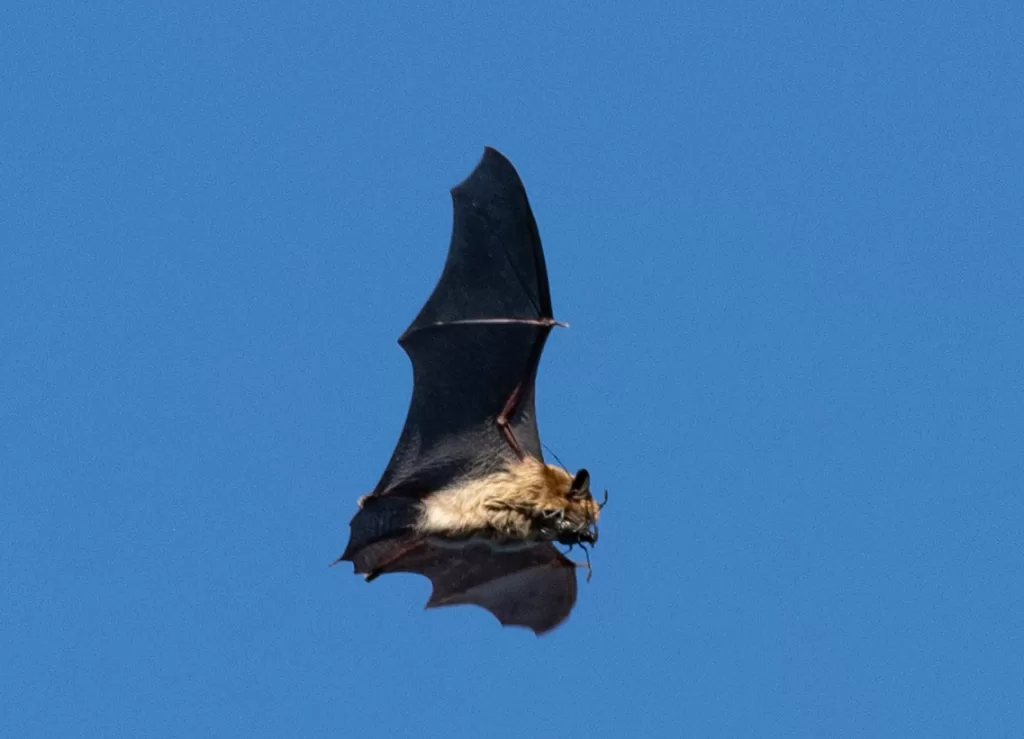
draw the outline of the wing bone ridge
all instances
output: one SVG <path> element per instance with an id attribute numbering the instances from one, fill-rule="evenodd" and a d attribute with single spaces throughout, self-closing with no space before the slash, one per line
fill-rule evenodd
<path id="1" fill-rule="evenodd" d="M 420 331 L 448 326 L 469 325 L 511 325 L 516 324 L 533 325 L 543 327 L 556 327 L 569 328 L 569 323 L 558 321 L 552 318 L 543 317 L 541 318 L 492 318 L 439 321 L 419 326 L 406 332 L 402 338 L 404 339 Z"/>

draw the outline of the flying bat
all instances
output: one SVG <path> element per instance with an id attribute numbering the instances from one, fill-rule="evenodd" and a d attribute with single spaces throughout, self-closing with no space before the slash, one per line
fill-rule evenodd
<path id="1" fill-rule="evenodd" d="M 471 603 L 489 610 L 504 625 L 525 626 L 540 635 L 566 620 L 577 599 L 577 565 L 554 546 L 595 545 L 601 507 L 590 492 L 588 471 L 581 469 L 575 475 L 544 461 L 536 422 L 534 392 L 539 360 L 551 329 L 560 324 L 554 319 L 541 241 L 524 187 L 513 165 L 498 151 L 488 147 L 470 176 L 452 190 L 454 221 L 448 256 L 438 283 L 417 317 L 398 340 L 413 365 L 414 387 L 405 425 L 388 465 L 373 492 L 360 498 L 346 549 L 338 561 L 351 561 L 368 582 L 386 573 L 409 572 L 425 575 L 433 585 L 427 608 Z"/>

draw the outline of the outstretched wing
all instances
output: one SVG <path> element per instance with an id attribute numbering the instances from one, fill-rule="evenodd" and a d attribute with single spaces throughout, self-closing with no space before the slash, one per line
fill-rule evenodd
<path id="1" fill-rule="evenodd" d="M 554 322 L 545 263 L 538 231 L 523 185 L 511 163 L 495 149 L 487 148 L 479 164 L 465 181 L 453 189 L 454 221 L 450 247 L 441 278 L 421 311 L 399 341 L 413 363 L 414 391 L 400 440 L 374 494 L 424 495 L 459 478 L 484 474 L 514 455 L 495 422 L 513 393 L 518 393 L 515 413 L 509 417 L 509 425 L 524 453 L 543 460 L 534 410 L 534 380 L 544 344 Z"/>
<path id="2" fill-rule="evenodd" d="M 387 569 L 391 572 L 410 572 L 424 575 L 431 580 L 434 589 L 426 608 L 465 604 L 473 604 L 487 609 L 504 625 L 515 625 L 529 628 L 539 635 L 554 628 L 567 618 L 575 603 L 577 595 L 577 565 L 565 557 L 550 543 L 540 544 L 507 550 L 493 548 L 485 542 L 469 541 L 457 545 L 428 540 Z"/>

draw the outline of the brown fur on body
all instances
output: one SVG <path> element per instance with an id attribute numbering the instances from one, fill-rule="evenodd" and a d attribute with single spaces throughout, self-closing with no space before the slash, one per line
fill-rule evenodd
<path id="1" fill-rule="evenodd" d="M 512 464 L 501 470 L 479 478 L 471 479 L 437 491 L 423 500 L 421 514 L 415 528 L 422 535 L 458 538 L 477 535 L 500 540 L 525 541 L 552 538 L 544 532 L 550 530 L 551 519 L 559 517 L 584 529 L 598 520 L 599 506 L 589 494 L 582 497 L 568 495 L 574 477 L 562 469 L 528 457 L 521 462 Z"/>
<path id="2" fill-rule="evenodd" d="M 562 531 L 591 531 L 599 516 L 600 508 L 587 489 L 572 489 L 574 478 L 563 469 L 527 457 L 523 461 L 511 463 L 496 472 L 462 481 L 435 491 L 415 503 L 415 522 L 409 528 L 353 548 L 351 541 L 342 558 L 353 562 L 357 573 L 365 574 L 370 580 L 385 572 L 402 571 L 408 558 L 426 546 L 459 548 L 481 540 L 489 542 L 495 550 L 509 551 L 539 543 L 560 540 Z M 372 503 L 373 495 L 360 498 L 359 506 L 361 510 Z"/>

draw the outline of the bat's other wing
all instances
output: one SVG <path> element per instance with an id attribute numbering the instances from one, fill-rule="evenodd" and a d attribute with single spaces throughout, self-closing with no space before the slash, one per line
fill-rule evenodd
<path id="1" fill-rule="evenodd" d="M 566 619 L 574 606 L 577 595 L 577 565 L 565 557 L 550 543 L 529 545 L 514 549 L 494 549 L 487 542 L 471 541 L 458 544 L 428 540 L 387 569 L 392 572 L 410 572 L 424 575 L 432 581 L 433 591 L 427 604 L 428 608 L 462 604 L 473 604 L 484 608 L 496 616 L 501 624 L 527 627 L 539 635 L 552 629 Z"/>
<path id="2" fill-rule="evenodd" d="M 495 422 L 514 392 L 518 401 L 508 423 L 523 452 L 542 461 L 534 408 L 534 381 L 543 346 L 554 322 L 545 263 L 538 231 L 522 182 L 511 163 L 497 151 L 487 148 L 479 164 L 465 181 L 452 190 L 454 219 L 450 248 L 440 280 L 421 311 L 399 341 L 413 362 L 414 392 L 401 438 L 373 495 L 421 496 L 460 478 L 485 474 L 515 455 Z"/>

